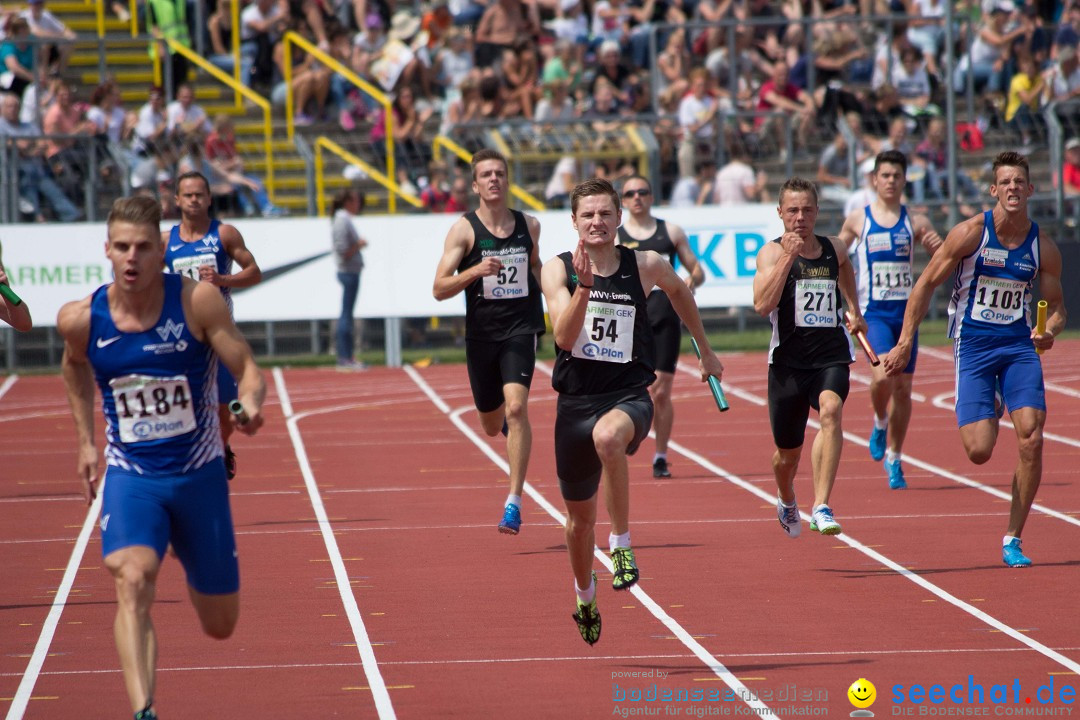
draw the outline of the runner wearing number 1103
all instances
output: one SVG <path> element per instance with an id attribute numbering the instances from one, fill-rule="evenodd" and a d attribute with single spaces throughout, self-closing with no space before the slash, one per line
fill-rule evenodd
<path id="1" fill-rule="evenodd" d="M 867 339 L 879 357 L 891 350 L 900 334 L 904 313 L 913 284 L 912 258 L 915 242 L 922 243 L 931 256 L 943 242 L 925 215 L 912 215 L 901 202 L 905 185 L 907 160 L 903 153 L 891 149 L 876 156 L 872 177 L 876 198 L 872 203 L 849 214 L 838 237 L 847 247 L 855 266 L 859 305 L 867 324 Z M 877 462 L 883 459 L 890 489 L 907 488 L 901 464 L 901 451 L 910 420 L 912 383 L 917 353 L 917 335 L 915 335 L 911 360 L 898 377 L 887 377 L 882 366 L 872 366 L 870 392 L 874 418 L 869 447 L 871 457 Z"/>
<path id="2" fill-rule="evenodd" d="M 977 465 L 989 461 L 998 437 L 999 418 L 1007 408 L 1017 436 L 1019 461 L 1012 479 L 1012 497 L 1008 528 L 1002 542 L 1002 559 L 1009 567 L 1026 567 L 1032 563 L 1021 550 L 1021 535 L 1041 480 L 1043 439 L 1046 410 L 1042 366 L 1037 352 L 1052 349 L 1055 336 L 1064 329 L 1066 317 L 1061 286 L 1061 254 L 1053 240 L 1040 232 L 1039 226 L 1029 219 L 1027 202 L 1033 192 L 1026 157 L 1014 152 L 1002 152 L 995 158 L 990 193 L 998 201 L 993 209 L 970 218 L 955 226 L 917 281 L 909 299 L 902 330 L 894 349 L 882 361 L 889 376 L 899 375 L 910 359 L 915 331 L 927 311 L 935 288 L 950 277 L 954 277 L 949 309 L 949 336 L 953 338 L 956 382 L 955 407 L 962 442 L 969 459 Z M 1029 305 L 1036 277 L 1042 299 L 1048 303 L 1046 327 L 1042 332 L 1031 327 Z"/>

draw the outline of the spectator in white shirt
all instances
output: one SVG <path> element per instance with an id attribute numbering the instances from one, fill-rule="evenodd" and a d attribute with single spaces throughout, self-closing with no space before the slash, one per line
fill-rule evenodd
<path id="1" fill-rule="evenodd" d="M 184 83 L 179 86 L 176 92 L 176 99 L 166 107 L 167 133 L 174 139 L 182 140 L 190 137 L 199 140 L 204 140 L 211 130 L 212 126 L 205 111 L 199 106 L 194 103 L 194 91 L 190 84 Z"/>
<path id="2" fill-rule="evenodd" d="M 54 39 L 62 41 L 54 45 L 50 44 L 44 45 L 42 50 L 47 66 L 59 73 L 63 73 L 66 69 L 69 57 L 74 46 L 71 42 L 76 38 L 76 33 L 69 28 L 50 12 L 46 10 L 44 0 L 29 0 L 29 7 L 20 13 L 20 17 L 26 19 L 32 35 L 40 39 Z"/>
<path id="3" fill-rule="evenodd" d="M 714 151 L 713 142 L 716 131 L 715 123 L 719 102 L 709 92 L 710 75 L 704 67 L 692 69 L 689 75 L 690 91 L 680 102 L 678 110 L 678 119 L 682 134 L 682 139 L 677 156 L 680 177 L 694 176 L 695 158 L 700 154 L 709 154 Z"/>
<path id="4" fill-rule="evenodd" d="M 156 146 L 164 141 L 168 126 L 165 114 L 164 94 L 160 86 L 154 86 L 150 89 L 148 102 L 137 112 L 137 119 L 134 130 L 133 151 L 137 156 L 148 156 L 153 154 Z"/>
<path id="5" fill-rule="evenodd" d="M 744 204 L 768 201 L 766 185 L 768 176 L 762 171 L 755 172 L 749 161 L 749 154 L 741 143 L 735 143 L 729 154 L 730 159 L 716 175 L 713 193 L 713 203 L 720 205 Z"/>

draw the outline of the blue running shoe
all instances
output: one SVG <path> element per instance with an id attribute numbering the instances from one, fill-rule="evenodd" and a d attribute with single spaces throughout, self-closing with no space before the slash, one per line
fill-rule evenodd
<path id="1" fill-rule="evenodd" d="M 884 456 L 886 448 L 886 429 L 879 429 L 875 427 L 872 430 L 869 441 L 869 450 L 871 457 L 874 461 L 881 461 Z"/>
<path id="2" fill-rule="evenodd" d="M 885 460 L 883 464 L 887 472 L 890 489 L 903 489 L 907 488 L 900 460 L 892 462 Z"/>
<path id="3" fill-rule="evenodd" d="M 519 506 L 512 504 L 506 504 L 503 517 L 498 527 L 499 533 L 514 535 L 518 534 L 522 523 Z"/>
<path id="4" fill-rule="evenodd" d="M 1009 543 L 1003 546 L 1002 553 L 1004 563 L 1010 567 L 1028 567 L 1032 564 L 1030 559 L 1024 555 L 1021 549 L 1022 541 L 1018 538 L 1013 538 Z"/>

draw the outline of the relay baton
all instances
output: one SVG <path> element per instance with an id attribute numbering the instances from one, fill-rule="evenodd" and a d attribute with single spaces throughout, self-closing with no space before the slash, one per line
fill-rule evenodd
<path id="1" fill-rule="evenodd" d="M 708 375 L 708 382 L 715 401 L 720 412 L 724 412 L 729 409 L 729 405 L 719 380 L 714 375 Z M 701 355 L 698 345 L 692 337 L 691 339 L 692 346 L 700 361 Z"/>
<path id="2" fill-rule="evenodd" d="M 870 345 L 865 335 L 862 331 L 855 331 L 854 335 L 865 353 L 871 365 L 876 367 L 880 364 L 880 360 Z M 851 318 L 850 314 L 846 314 L 849 324 L 851 324 Z"/>
<path id="3" fill-rule="evenodd" d="M 233 399 L 228 405 L 229 412 L 236 417 L 237 422 L 240 426 L 246 424 L 250 419 L 242 404 L 238 399 Z"/>
<path id="4" fill-rule="evenodd" d="M 18 306 L 23 302 L 19 295 L 14 292 L 7 284 L 0 284 L 0 294 L 10 303 L 14 306 Z"/>
<path id="5" fill-rule="evenodd" d="M 1048 305 L 1047 301 L 1042 300 L 1037 303 L 1036 335 L 1037 334 L 1041 335 L 1045 333 L 1047 309 Z M 1036 348 L 1036 352 L 1041 355 L 1043 352 L 1043 348 Z"/>

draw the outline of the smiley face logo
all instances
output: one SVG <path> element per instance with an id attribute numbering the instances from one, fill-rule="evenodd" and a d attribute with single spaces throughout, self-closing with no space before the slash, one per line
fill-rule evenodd
<path id="1" fill-rule="evenodd" d="M 849 700 L 853 706 L 860 709 L 864 709 L 869 707 L 876 701 L 876 689 L 872 683 L 864 678 L 860 678 L 849 687 L 847 693 Z"/>

